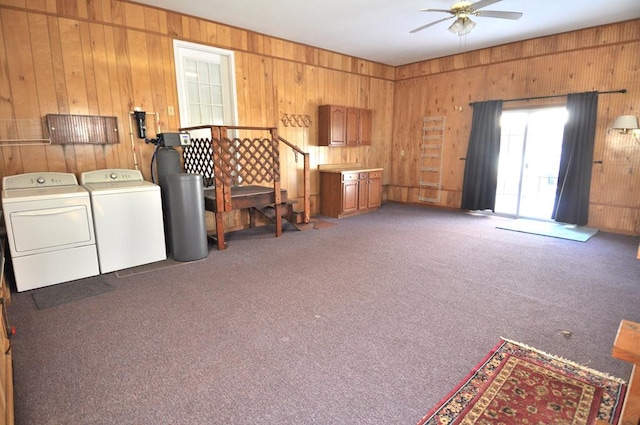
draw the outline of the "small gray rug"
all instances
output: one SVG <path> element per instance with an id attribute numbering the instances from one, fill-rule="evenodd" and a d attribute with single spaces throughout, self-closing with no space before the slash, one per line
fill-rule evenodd
<path id="1" fill-rule="evenodd" d="M 59 284 L 37 289 L 32 292 L 32 296 L 39 310 L 79 300 L 114 290 L 115 288 L 104 280 L 103 276 L 98 276 Z"/>
<path id="2" fill-rule="evenodd" d="M 585 242 L 597 233 L 598 229 L 564 223 L 523 219 L 517 219 L 507 223 L 496 227 L 500 229 L 510 230 L 520 232 L 571 240 Z"/>

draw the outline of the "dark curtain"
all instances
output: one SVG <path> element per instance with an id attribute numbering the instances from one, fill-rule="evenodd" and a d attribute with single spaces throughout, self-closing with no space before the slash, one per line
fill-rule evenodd
<path id="1" fill-rule="evenodd" d="M 587 93 L 569 94 L 567 100 L 568 119 L 564 129 L 562 149 L 553 217 L 556 221 L 579 225 L 586 225 L 588 221 L 589 197 L 591 180 L 598 100 L 598 92 L 585 92 Z"/>
<path id="2" fill-rule="evenodd" d="M 495 210 L 495 204 L 501 131 L 500 133 L 500 122 L 503 100 L 490 101 L 474 103 L 472 126 L 466 158 L 463 183 L 461 208 L 471 210 Z"/>

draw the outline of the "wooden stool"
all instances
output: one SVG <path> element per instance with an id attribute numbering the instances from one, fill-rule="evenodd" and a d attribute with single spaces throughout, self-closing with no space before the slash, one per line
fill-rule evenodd
<path id="1" fill-rule="evenodd" d="M 639 369 L 640 365 L 640 324 L 622 319 L 613 347 L 612 354 L 613 357 L 633 364 L 632 374 L 628 385 L 620 419 L 618 425 L 640 425 L 640 373 Z"/>

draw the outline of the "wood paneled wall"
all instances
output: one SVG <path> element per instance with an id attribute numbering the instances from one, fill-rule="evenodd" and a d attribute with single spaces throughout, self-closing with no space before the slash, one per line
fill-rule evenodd
<path id="1" fill-rule="evenodd" d="M 595 166 L 590 226 L 630 234 L 638 227 L 640 203 L 637 187 L 640 159 L 631 138 L 607 133 L 606 128 L 619 113 L 637 114 L 640 106 L 638 64 L 640 24 L 634 21 L 471 52 L 395 68 L 188 16 L 121 0 L 0 0 L 0 119 L 42 119 L 47 113 L 109 115 L 118 117 L 120 144 L 112 145 L 18 146 L 0 143 L 0 177 L 20 173 L 42 171 L 82 172 L 102 168 L 139 168 L 149 181 L 153 147 L 130 135 L 131 116 L 134 106 L 158 114 L 160 131 L 177 131 L 179 119 L 172 42 L 173 38 L 234 50 L 240 125 L 277 126 L 281 136 L 310 153 L 312 172 L 312 213 L 318 213 L 319 178 L 316 169 L 318 164 L 355 163 L 384 168 L 385 194 L 390 201 L 415 202 L 417 194 L 417 150 L 423 116 L 444 115 L 447 120 L 443 206 L 458 208 L 467 141 L 471 122 L 469 102 L 582 91 L 628 88 L 629 94 L 601 96 L 596 151 L 603 164 Z M 374 134 L 372 146 L 355 148 L 317 147 L 317 105 L 335 104 L 373 109 Z M 301 162 L 296 162 L 294 154 L 283 147 L 283 185 L 294 199 L 302 197 Z M 280 119 L 285 114 L 310 115 L 312 123 L 308 128 L 284 126 Z M 156 124 L 148 117 L 149 138 L 155 134 Z M 239 216 L 229 217 L 230 227 L 243 219 Z"/>
<path id="2" fill-rule="evenodd" d="M 604 230 L 640 235 L 640 144 L 629 135 L 622 135 L 608 130 L 616 116 L 622 114 L 640 115 L 640 19 L 621 23 L 521 42 L 398 67 L 396 72 L 393 144 L 387 199 L 402 202 L 418 202 L 420 150 L 423 116 L 446 116 L 442 200 L 436 205 L 460 208 L 464 165 L 472 117 L 470 102 L 500 99 L 511 99 L 592 91 L 628 90 L 627 94 L 604 94 L 599 96 L 599 103 L 594 158 L 603 164 L 594 164 L 588 225 Z M 505 109 L 565 103 L 566 97 L 552 100 L 504 103 Z"/>
<path id="3" fill-rule="evenodd" d="M 151 162 L 154 146 L 130 134 L 134 107 L 158 114 L 157 126 L 153 115 L 147 115 L 148 138 L 154 137 L 157 127 L 162 131 L 176 131 L 179 126 L 176 82 L 173 54 L 173 38 L 234 50 L 235 56 L 239 125 L 278 127 L 281 136 L 310 154 L 312 173 L 312 214 L 318 211 L 317 199 L 319 191 L 318 164 L 335 163 L 358 163 L 389 168 L 394 68 L 200 19 L 137 4 L 115 0 L 0 0 L 0 119 L 40 119 L 49 113 L 117 116 L 121 143 L 114 146 L 95 145 L 29 146 L 0 143 L 0 177 L 19 173 L 49 171 L 80 173 L 101 168 L 139 168 L 147 180 L 151 180 Z M 373 109 L 375 113 L 373 146 L 357 148 L 330 148 L 317 146 L 318 105 L 329 103 Z M 283 185 L 289 192 L 289 198 L 301 198 L 303 194 L 302 161 L 283 145 L 281 149 Z M 284 114 L 310 115 L 311 127 L 287 127 L 280 121 Z M 239 214 L 229 218 L 230 227 L 241 218 Z"/>

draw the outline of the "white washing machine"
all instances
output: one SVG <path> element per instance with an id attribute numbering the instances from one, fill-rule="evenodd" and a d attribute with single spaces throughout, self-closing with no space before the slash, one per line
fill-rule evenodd
<path id="1" fill-rule="evenodd" d="M 99 275 L 99 270 L 91 205 L 88 192 L 79 185 L 74 174 L 44 172 L 21 174 L 3 177 L 2 204 L 4 217 L 17 288 L 19 292 L 92 276 Z"/>
<path id="2" fill-rule="evenodd" d="M 102 274 L 167 259 L 160 186 L 144 180 L 140 170 L 118 169 L 105 169 L 82 173 L 79 180 L 89 193 L 93 210 L 93 215 L 100 270 Z"/>

